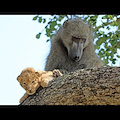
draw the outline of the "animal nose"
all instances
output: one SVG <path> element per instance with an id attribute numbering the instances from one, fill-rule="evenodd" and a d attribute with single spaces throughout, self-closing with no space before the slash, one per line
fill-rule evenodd
<path id="1" fill-rule="evenodd" d="M 29 89 L 29 93 L 32 93 L 32 89 Z"/>
<path id="2" fill-rule="evenodd" d="M 28 88 L 29 91 L 33 90 L 31 89 L 33 88 Z"/>
<path id="3" fill-rule="evenodd" d="M 78 60 L 79 58 L 79 56 L 77 54 L 74 58 L 74 60 Z"/>

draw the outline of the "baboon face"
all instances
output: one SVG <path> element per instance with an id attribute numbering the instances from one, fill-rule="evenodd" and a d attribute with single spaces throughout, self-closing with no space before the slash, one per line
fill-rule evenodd
<path id="1" fill-rule="evenodd" d="M 85 38 L 79 38 L 72 36 L 72 44 L 69 46 L 68 51 L 68 56 L 74 61 L 79 61 L 81 59 L 83 52 L 83 47 L 86 40 Z"/>
<path id="2" fill-rule="evenodd" d="M 88 40 L 89 26 L 84 23 L 84 22 L 79 20 L 77 21 L 72 20 L 68 20 L 66 21 L 65 21 L 63 25 L 63 29 L 61 34 L 61 38 L 65 47 L 67 48 L 68 53 L 68 57 L 72 60 L 76 62 L 80 60 L 82 56 L 83 52 L 83 49 L 87 46 L 89 42 Z"/>

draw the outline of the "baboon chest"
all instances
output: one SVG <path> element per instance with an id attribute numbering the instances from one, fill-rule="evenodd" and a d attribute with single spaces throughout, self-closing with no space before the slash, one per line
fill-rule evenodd
<path id="1" fill-rule="evenodd" d="M 65 62 L 60 62 L 58 66 L 58 69 L 64 69 L 68 71 L 72 71 L 71 70 L 73 71 L 79 69 L 83 69 L 87 66 L 85 64 L 81 64 L 78 62 L 74 62 L 68 59 L 69 60 L 63 61 Z"/>

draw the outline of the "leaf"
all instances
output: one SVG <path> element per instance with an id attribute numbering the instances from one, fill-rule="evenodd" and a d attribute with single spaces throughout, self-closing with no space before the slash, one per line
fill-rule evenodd
<path id="1" fill-rule="evenodd" d="M 119 58 L 120 58 L 120 55 L 115 55 Z"/>
<path id="2" fill-rule="evenodd" d="M 47 29 L 48 25 L 47 26 L 46 24 L 45 29 Z"/>
<path id="3" fill-rule="evenodd" d="M 103 16 L 102 19 L 106 19 L 106 16 Z"/>
<path id="4" fill-rule="evenodd" d="M 51 39 L 47 39 L 46 42 L 49 42 L 50 40 Z"/>
<path id="5" fill-rule="evenodd" d="M 47 37 L 50 37 L 50 29 L 48 28 L 46 28 L 46 33 Z"/>
<path id="6" fill-rule="evenodd" d="M 65 16 L 66 15 L 59 15 L 58 21 L 61 21 Z"/>
<path id="7" fill-rule="evenodd" d="M 95 49 L 99 49 L 101 47 L 99 45 L 95 45 Z"/>
<path id="8" fill-rule="evenodd" d="M 34 20 L 37 20 L 38 16 L 36 16 L 32 19 Z"/>
<path id="9" fill-rule="evenodd" d="M 113 64 L 115 64 L 116 59 L 114 58 L 112 61 Z"/>
<path id="10" fill-rule="evenodd" d="M 52 38 L 54 34 L 50 34 L 50 40 Z"/>
<path id="11" fill-rule="evenodd" d="M 102 35 L 103 33 L 104 35 L 104 31 L 103 31 L 98 32 Z"/>
<path id="12" fill-rule="evenodd" d="M 112 26 L 117 26 L 117 22 L 115 21 L 114 21 L 109 24 Z"/>
<path id="13" fill-rule="evenodd" d="M 54 30 L 54 28 L 57 24 L 56 20 L 55 22 L 54 20 L 52 23 L 51 21 L 50 28 L 52 30 Z"/>
<path id="14" fill-rule="evenodd" d="M 108 17 L 106 18 L 113 19 L 114 16 L 112 15 L 105 15 Z"/>
<path id="15" fill-rule="evenodd" d="M 108 59 L 104 59 L 103 61 L 106 66 L 108 63 Z"/>
<path id="16" fill-rule="evenodd" d="M 110 27 L 108 26 L 107 25 L 107 29 L 110 30 Z"/>
<path id="17" fill-rule="evenodd" d="M 38 33 L 36 36 L 37 40 L 38 38 L 39 40 L 41 33 Z"/>
<path id="18" fill-rule="evenodd" d="M 96 41 L 96 45 L 99 46 L 103 43 L 102 38 L 100 38 Z"/>
<path id="19" fill-rule="evenodd" d="M 62 24 L 58 24 L 58 27 L 62 26 L 60 25 Z"/>
<path id="20" fill-rule="evenodd" d="M 52 22 L 50 21 L 47 23 L 50 24 Z"/>
<path id="21" fill-rule="evenodd" d="M 46 21 L 46 19 L 43 19 L 43 23 L 47 22 Z"/>
<path id="22" fill-rule="evenodd" d="M 38 22 L 40 22 L 41 24 L 42 20 L 42 16 L 41 18 L 40 16 Z"/>

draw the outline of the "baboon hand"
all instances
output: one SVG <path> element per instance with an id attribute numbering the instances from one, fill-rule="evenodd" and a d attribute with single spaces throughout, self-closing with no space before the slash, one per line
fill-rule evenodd
<path id="1" fill-rule="evenodd" d="M 58 70 L 58 69 L 54 69 L 53 72 L 53 77 L 56 77 L 64 75 Z"/>

